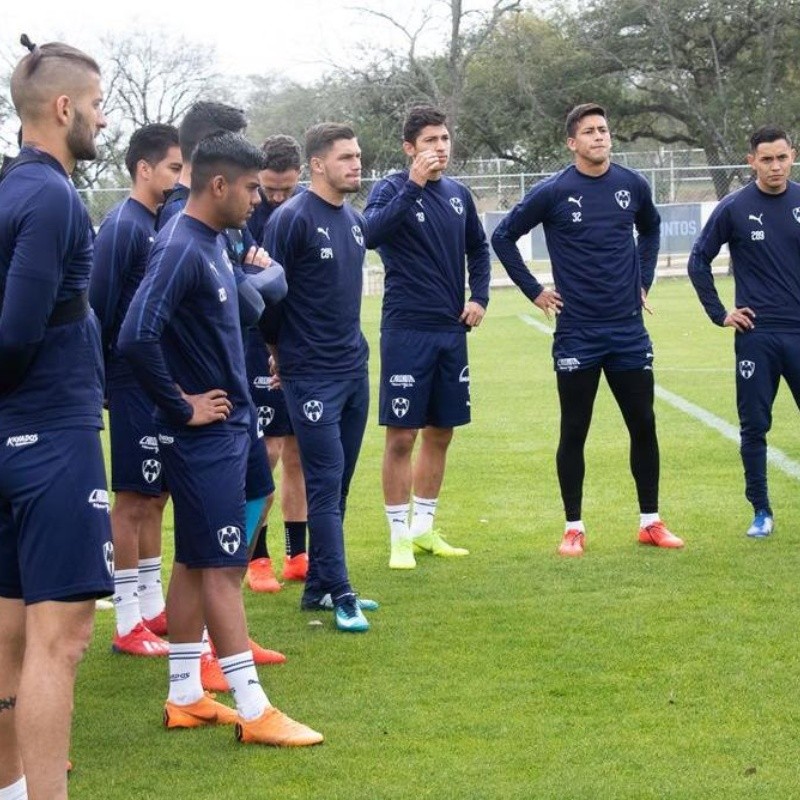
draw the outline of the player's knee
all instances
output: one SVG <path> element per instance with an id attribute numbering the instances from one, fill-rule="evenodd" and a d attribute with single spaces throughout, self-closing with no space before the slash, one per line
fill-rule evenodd
<path id="1" fill-rule="evenodd" d="M 401 459 L 410 458 L 417 435 L 417 429 L 387 428 L 386 445 L 386 452 L 389 457 L 396 459 Z"/>
<path id="2" fill-rule="evenodd" d="M 452 440 L 453 436 L 453 428 L 442 428 L 429 426 L 424 429 L 422 434 L 425 444 L 439 449 L 446 449 Z"/>
<path id="3" fill-rule="evenodd" d="M 114 507 L 114 515 L 117 520 L 133 526 L 139 526 L 151 521 L 155 518 L 160 518 L 167 500 L 162 501 L 161 497 L 153 497 L 131 492 L 119 492 L 116 497 Z"/>

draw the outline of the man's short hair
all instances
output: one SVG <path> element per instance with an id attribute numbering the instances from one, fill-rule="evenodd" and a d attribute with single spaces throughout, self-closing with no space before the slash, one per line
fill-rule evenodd
<path id="1" fill-rule="evenodd" d="M 750 154 L 754 154 L 758 146 L 763 143 L 770 143 L 781 140 L 785 140 L 790 148 L 792 147 L 792 140 L 789 134 L 785 129 L 773 124 L 768 124 L 760 127 L 754 131 L 750 138 L 749 143 Z"/>
<path id="2" fill-rule="evenodd" d="M 300 144 L 292 137 L 281 133 L 266 138 L 262 145 L 262 149 L 266 157 L 267 166 L 265 168 L 277 173 L 281 173 L 291 170 L 301 171 L 302 165 L 302 156 Z"/>
<path id="3" fill-rule="evenodd" d="M 604 108 L 598 104 L 594 103 L 587 103 L 576 106 L 567 115 L 565 123 L 566 133 L 568 138 L 574 138 L 581 120 L 586 117 L 592 115 L 598 115 L 607 118 L 606 112 Z"/>
<path id="4" fill-rule="evenodd" d="M 440 126 L 446 124 L 446 114 L 435 106 L 429 105 L 421 105 L 410 108 L 407 114 L 403 126 L 403 141 L 413 145 L 423 129 L 428 126 Z"/>
<path id="5" fill-rule="evenodd" d="M 344 123 L 323 122 L 313 126 L 306 131 L 305 140 L 305 153 L 307 160 L 326 154 L 336 141 L 356 139 L 356 135 L 352 127 Z"/>
<path id="6" fill-rule="evenodd" d="M 244 111 L 227 104 L 209 101 L 199 101 L 193 104 L 182 120 L 179 127 L 179 137 L 182 157 L 185 163 L 189 161 L 196 146 L 203 138 L 225 132 L 240 133 L 244 131 L 247 126 L 247 121 Z"/>
<path id="7" fill-rule="evenodd" d="M 233 182 L 244 172 L 264 170 L 265 158 L 263 151 L 238 133 L 224 132 L 203 138 L 198 143 L 192 155 L 191 190 L 193 194 L 202 192 L 215 175 L 223 175 L 227 181 Z"/>
<path id="8" fill-rule="evenodd" d="M 169 149 L 179 145 L 178 129 L 170 124 L 155 123 L 145 125 L 135 131 L 131 136 L 125 157 L 125 164 L 131 178 L 135 180 L 137 165 L 142 159 L 152 166 L 154 166 L 166 157 Z"/>
<path id="9" fill-rule="evenodd" d="M 55 95 L 66 94 L 77 85 L 87 72 L 100 75 L 101 71 L 96 61 L 81 50 L 60 42 L 52 42 L 41 45 L 31 45 L 31 51 L 20 60 L 13 71 L 10 82 L 10 88 L 13 105 L 21 118 L 35 116 L 46 101 Z"/>

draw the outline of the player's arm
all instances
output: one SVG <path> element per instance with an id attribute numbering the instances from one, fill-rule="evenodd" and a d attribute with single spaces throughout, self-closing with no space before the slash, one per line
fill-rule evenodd
<path id="1" fill-rule="evenodd" d="M 700 301 L 710 319 L 717 325 L 733 327 L 742 332 L 753 328 L 755 315 L 751 308 L 735 308 L 729 313 L 721 301 L 715 285 L 712 270 L 712 263 L 723 245 L 730 241 L 732 232 L 729 209 L 727 203 L 720 203 L 714 210 L 693 246 L 688 265 L 688 274 Z"/>
<path id="2" fill-rule="evenodd" d="M 528 268 L 524 261 L 517 245 L 517 241 L 546 219 L 548 208 L 548 202 L 551 195 L 549 183 L 542 183 L 534 187 L 503 219 L 493 233 L 491 241 L 493 249 L 509 276 L 531 302 L 540 307 L 549 318 L 551 312 L 558 314 L 563 304 L 560 295 L 557 291 L 547 289 L 538 281 Z"/>
<path id="3" fill-rule="evenodd" d="M 643 295 L 643 302 L 654 281 L 660 245 L 660 232 L 661 218 L 653 200 L 649 185 L 644 178 L 641 178 L 640 198 L 640 205 L 635 217 L 635 226 L 638 233 L 637 246 L 641 275 Z"/>
<path id="4" fill-rule="evenodd" d="M 50 187 L 28 200 L 27 207 L 22 213 L 15 240 L 13 255 L 9 264 L 0 312 L 0 394 L 10 393 L 21 384 L 45 335 L 48 321 L 56 303 L 61 277 L 61 267 L 68 254 L 71 225 L 71 206 L 69 198 Z"/>
<path id="5" fill-rule="evenodd" d="M 373 186 L 363 213 L 366 222 L 365 231 L 365 242 L 368 249 L 374 249 L 387 242 L 405 217 L 408 211 L 421 196 L 425 184 L 414 180 L 410 177 L 398 191 L 394 181 L 387 179 L 381 180 Z"/>
<path id="6" fill-rule="evenodd" d="M 478 216 L 473 199 L 469 192 L 465 192 L 465 241 L 466 259 L 470 296 L 460 317 L 460 321 L 472 328 L 480 324 L 488 306 L 491 275 L 491 266 L 489 246 L 483 226 Z"/>

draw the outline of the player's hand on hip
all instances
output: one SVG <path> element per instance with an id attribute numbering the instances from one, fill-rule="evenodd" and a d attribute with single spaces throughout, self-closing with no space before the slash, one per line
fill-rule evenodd
<path id="1" fill-rule="evenodd" d="M 245 264 L 263 268 L 269 267 L 272 261 L 269 255 L 265 249 L 261 247 L 251 246 L 245 256 L 243 262 Z"/>
<path id="2" fill-rule="evenodd" d="M 552 314 L 559 314 L 563 306 L 563 302 L 560 295 L 557 291 L 549 289 L 544 289 L 532 302 L 542 310 L 547 318 L 550 319 Z"/>
<path id="3" fill-rule="evenodd" d="M 754 311 L 748 307 L 735 308 L 727 314 L 723 322 L 723 326 L 735 328 L 738 332 L 743 333 L 754 329 L 755 325 L 754 320 L 756 315 Z"/>
<path id="4" fill-rule="evenodd" d="M 418 153 L 415 157 L 411 165 L 409 172 L 409 179 L 421 186 L 425 186 L 428 180 L 438 175 L 441 171 L 439 158 L 435 151 L 431 150 L 425 150 Z"/>
<path id="5" fill-rule="evenodd" d="M 477 327 L 481 322 L 486 313 L 485 308 L 475 301 L 468 301 L 465 305 L 462 313 L 459 318 L 460 321 L 470 327 Z"/>
<path id="6" fill-rule="evenodd" d="M 215 389 L 204 393 L 195 395 L 184 394 L 184 399 L 192 406 L 193 414 L 187 424 L 191 426 L 201 426 L 223 421 L 227 419 L 233 408 L 231 403 L 228 399 L 225 390 Z"/>
<path id="7" fill-rule="evenodd" d="M 647 313 L 651 315 L 654 313 L 652 309 L 647 302 L 647 293 L 643 287 L 641 290 L 641 303 L 643 310 Z"/>

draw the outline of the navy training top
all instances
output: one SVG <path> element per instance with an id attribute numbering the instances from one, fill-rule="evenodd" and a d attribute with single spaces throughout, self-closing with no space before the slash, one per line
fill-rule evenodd
<path id="1" fill-rule="evenodd" d="M 688 267 L 689 275 L 707 314 L 715 324 L 722 325 L 727 314 L 714 285 L 711 263 L 725 242 L 729 245 L 735 283 L 735 306 L 751 308 L 756 314 L 755 325 L 757 330 L 800 329 L 800 184 L 790 181 L 785 191 L 778 195 L 762 192 L 754 182 L 729 195 L 718 203 L 694 245 Z"/>
<path id="2" fill-rule="evenodd" d="M 259 189 L 259 194 L 261 198 L 261 202 L 255 208 L 247 222 L 248 231 L 256 242 L 262 242 L 264 238 L 265 228 L 267 223 L 272 215 L 282 204 L 275 205 L 268 202 L 262 189 Z M 295 196 L 306 191 L 305 187 L 298 185 L 295 188 L 290 198 Z"/>
<path id="3" fill-rule="evenodd" d="M 119 334 L 118 347 L 131 364 L 137 378 L 157 406 L 156 421 L 173 427 L 186 425 L 192 414 L 191 406 L 182 398 L 180 390 L 193 395 L 216 389 L 224 389 L 234 408 L 227 420 L 212 425 L 248 428 L 252 425 L 252 405 L 247 388 L 235 276 L 222 239 L 216 231 L 193 217 L 183 214 L 158 233 L 148 263 L 146 274 L 131 303 Z"/>
<path id="4" fill-rule="evenodd" d="M 0 184 L 0 362 L 0 383 L 9 382 L 7 390 L 0 391 L 0 435 L 16 432 L 29 433 L 47 429 L 84 427 L 102 429 L 103 367 L 98 321 L 92 312 L 75 322 L 47 327 L 56 304 L 75 299 L 86 292 L 91 272 L 93 231 L 88 213 L 63 165 L 48 154 L 25 147 L 19 153 L 37 158 L 12 169 Z"/>
<path id="5" fill-rule="evenodd" d="M 464 309 L 465 283 L 465 258 L 470 288 L 470 299 L 486 308 L 488 304 L 491 267 L 488 243 L 471 194 L 466 186 L 444 175 L 422 187 L 409 179 L 409 170 L 387 176 L 374 185 L 363 213 L 367 223 L 368 247 L 377 249 L 386 270 L 381 327 L 385 329 L 409 328 L 420 330 L 465 330 L 465 325 L 458 320 Z"/>
<path id="6" fill-rule="evenodd" d="M 531 301 L 544 289 L 527 267 L 516 245 L 517 240 L 539 224 L 543 226 L 555 284 L 564 304 L 557 318 L 557 329 L 606 326 L 642 318 L 641 289 L 648 291 L 654 278 L 660 240 L 660 216 L 653 202 L 649 185 L 641 173 L 613 163 L 603 175 L 596 177 L 583 174 L 573 165 L 535 185 L 498 225 L 492 237 L 492 246 L 510 277 Z"/>
<path id="7" fill-rule="evenodd" d="M 277 340 L 280 374 L 287 378 L 321 377 L 335 379 L 348 379 L 362 376 L 367 372 L 368 346 L 360 327 L 361 298 L 363 279 L 362 268 L 365 255 L 364 218 L 347 203 L 340 206 L 330 204 L 310 190 L 295 196 L 281 205 L 271 217 L 266 227 L 263 246 L 285 269 L 289 292 L 279 306 L 280 318 Z"/>
<path id="8" fill-rule="evenodd" d="M 93 265 L 89 289 L 89 300 L 100 322 L 106 363 L 106 379 L 109 386 L 126 388 L 138 385 L 127 363 L 117 350 L 117 337 L 128 307 L 144 275 L 148 257 L 155 237 L 155 214 L 137 200 L 129 197 L 111 210 L 101 222 L 95 242 Z"/>

